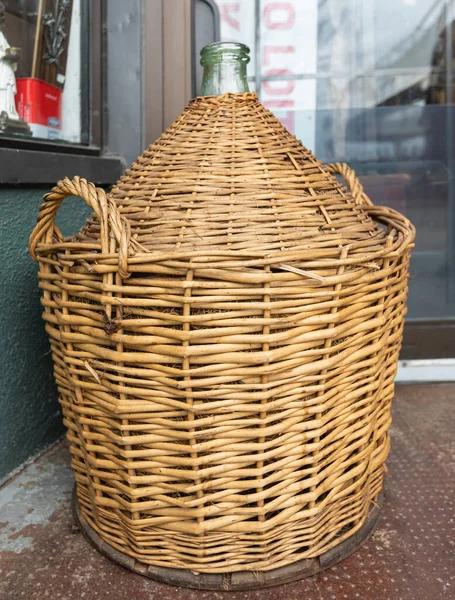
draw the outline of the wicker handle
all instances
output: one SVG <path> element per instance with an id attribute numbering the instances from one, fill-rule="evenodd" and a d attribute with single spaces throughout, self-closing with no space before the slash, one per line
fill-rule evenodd
<path id="1" fill-rule="evenodd" d="M 334 163 L 326 165 L 330 173 L 339 174 L 343 177 L 357 205 L 364 205 L 373 206 L 372 202 L 364 192 L 363 187 L 357 177 L 354 170 L 344 163 Z"/>
<path id="2" fill-rule="evenodd" d="M 71 196 L 77 196 L 84 200 L 94 211 L 99 220 L 101 229 L 101 248 L 103 253 L 110 253 L 110 238 L 114 237 L 118 244 L 119 275 L 123 278 L 129 277 L 127 260 L 130 243 L 130 229 L 129 222 L 120 214 L 114 201 L 106 195 L 103 189 L 99 188 L 83 179 L 76 177 L 72 180 L 66 178 L 59 182 L 49 193 L 44 196 L 44 202 L 41 206 L 36 225 L 30 237 L 29 244 L 30 256 L 37 261 L 37 246 L 40 242 L 51 244 L 54 238 L 63 243 L 63 237 L 55 222 L 56 213 L 64 199 Z"/>

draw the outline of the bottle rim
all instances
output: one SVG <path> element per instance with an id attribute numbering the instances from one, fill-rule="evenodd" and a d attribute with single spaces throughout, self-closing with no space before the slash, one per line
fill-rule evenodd
<path id="1" fill-rule="evenodd" d="M 224 62 L 230 60 L 247 64 L 250 60 L 249 54 L 250 50 L 249 47 L 244 44 L 235 42 L 215 42 L 204 46 L 200 52 L 201 57 L 200 61 L 202 66 L 209 64 L 215 64 L 222 61 Z"/>

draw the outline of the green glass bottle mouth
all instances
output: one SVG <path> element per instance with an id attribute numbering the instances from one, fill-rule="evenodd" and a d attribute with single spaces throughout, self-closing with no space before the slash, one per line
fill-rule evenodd
<path id="1" fill-rule="evenodd" d="M 241 43 L 231 42 L 216 42 L 207 45 L 200 51 L 201 57 L 200 62 L 202 66 L 218 64 L 218 63 L 230 61 L 246 64 L 250 61 L 249 53 L 250 51 L 249 47 Z"/>

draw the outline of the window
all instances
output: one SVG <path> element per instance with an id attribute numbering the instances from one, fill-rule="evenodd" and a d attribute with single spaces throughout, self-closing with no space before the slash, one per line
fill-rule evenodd
<path id="1" fill-rule="evenodd" d="M 136 108 L 141 101 L 142 55 L 138 49 L 141 45 L 141 7 L 139 2 L 123 3 L 100 0 L 0 0 L 0 141 L 0 184 L 18 183 L 53 184 L 64 176 L 80 175 L 96 183 L 113 183 L 125 168 L 126 162 L 134 159 L 142 148 L 142 139 L 137 134 L 137 123 L 143 114 Z M 122 140 L 114 136 L 118 119 L 126 132 Z M 115 30 L 115 43 L 122 48 L 122 63 L 118 64 L 113 35 L 108 34 Z M 108 84 L 118 86 L 118 93 L 114 95 Z M 128 91 L 121 87 L 121 80 L 129 82 Z M 127 63 L 132 71 L 121 74 Z M 121 20 L 128 24 L 118 31 Z M 134 144 L 130 141 L 135 134 Z"/>
<path id="2" fill-rule="evenodd" d="M 28 137 L 57 141 L 62 140 L 73 143 L 87 143 L 87 132 L 81 132 L 81 107 L 88 103 L 81 103 L 81 93 L 87 94 L 87 88 L 81 89 L 81 67 L 86 50 L 81 43 L 81 17 L 85 31 L 88 26 L 88 13 L 86 4 L 81 16 L 81 0 L 37 0 L 13 1 L 3 0 L 0 4 L 0 18 L 3 22 L 0 38 L 0 112 L 4 112 L 0 130 L 5 135 Z"/>
<path id="3" fill-rule="evenodd" d="M 376 204 L 391 206 L 406 214 L 417 226 L 417 243 L 412 257 L 408 323 L 440 323 L 448 335 L 431 336 L 431 356 L 452 355 L 455 349 L 453 330 L 449 326 L 455 322 L 455 137 L 454 86 L 455 2 L 448 0 L 218 0 L 222 40 L 242 41 L 250 46 L 252 57 L 249 72 L 251 85 L 265 105 L 323 162 L 347 162 L 356 169 L 368 193 Z M 425 357 L 428 339 L 416 339 L 407 357 Z"/>
<path id="4" fill-rule="evenodd" d="M 196 0 L 73 0 L 1 0 L 5 5 L 6 18 L 3 30 L 9 45 L 18 44 L 22 47 L 15 75 L 28 79 L 32 74 L 61 89 L 61 128 L 56 127 L 58 119 L 45 123 L 45 129 L 35 130 L 34 135 L 3 131 L 0 135 L 0 185 L 21 183 L 54 185 L 61 177 L 78 175 L 98 184 L 113 184 L 125 169 L 144 151 L 181 112 L 191 97 L 192 78 L 191 41 L 193 32 L 208 42 L 213 34 L 214 20 L 211 11 L 197 9 L 204 17 L 203 31 L 192 31 L 191 24 Z M 59 70 L 46 62 L 33 72 L 33 56 L 43 56 L 48 53 L 45 38 L 38 38 L 38 52 L 34 53 L 35 44 L 30 41 L 36 30 L 40 5 L 42 26 L 44 18 L 56 32 L 59 13 L 63 15 L 65 39 L 60 43 L 50 44 L 52 53 L 61 49 Z M 213 0 L 197 0 L 200 4 L 213 5 Z"/>

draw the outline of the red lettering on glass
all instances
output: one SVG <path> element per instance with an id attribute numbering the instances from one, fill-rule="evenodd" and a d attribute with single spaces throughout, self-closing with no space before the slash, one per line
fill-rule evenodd
<path id="1" fill-rule="evenodd" d="M 295 112 L 293 111 L 286 111 L 285 115 L 282 117 L 280 117 L 280 121 L 285 128 L 292 133 L 294 133 L 295 127 Z"/>
<path id="2" fill-rule="evenodd" d="M 295 10 L 293 5 L 288 2 L 270 2 L 265 6 L 263 15 L 264 17 L 264 22 L 266 27 L 273 30 L 284 30 L 291 29 L 295 23 Z M 273 14 L 275 11 L 286 12 L 286 19 L 280 21 L 273 18 Z"/>
<path id="3" fill-rule="evenodd" d="M 273 99 L 269 99 L 271 100 L 266 100 L 264 101 L 264 105 L 268 108 L 277 108 L 290 107 L 294 106 L 294 102 L 293 100 Z"/>
<path id="4" fill-rule="evenodd" d="M 286 81 L 278 80 L 276 81 L 263 81 L 264 90 L 271 95 L 286 95 L 291 94 L 295 87 L 295 82 L 291 80 Z M 287 69 L 269 69 L 266 73 L 266 75 L 281 75 L 290 74 L 290 71 Z"/>
<path id="5" fill-rule="evenodd" d="M 263 49 L 263 63 L 265 66 L 270 64 L 271 54 L 286 54 L 295 52 L 295 47 L 291 46 L 273 46 L 265 45 Z"/>
<path id="6" fill-rule="evenodd" d="M 232 13 L 238 13 L 240 10 L 240 3 L 236 2 L 236 3 L 223 4 L 219 6 L 221 19 L 223 21 L 230 25 L 233 29 L 240 30 L 240 25 L 239 21 L 235 19 L 232 15 Z"/>

